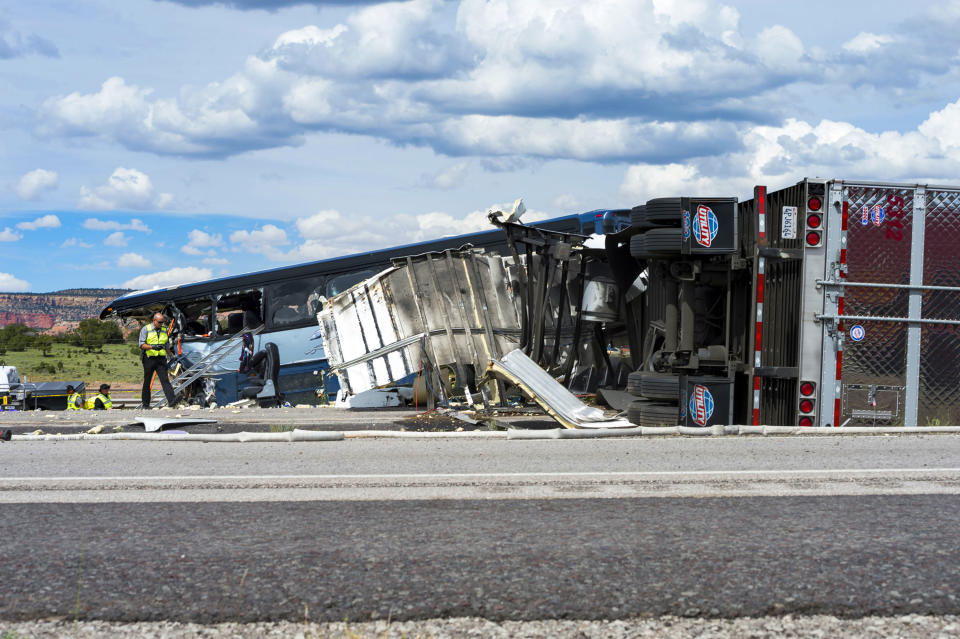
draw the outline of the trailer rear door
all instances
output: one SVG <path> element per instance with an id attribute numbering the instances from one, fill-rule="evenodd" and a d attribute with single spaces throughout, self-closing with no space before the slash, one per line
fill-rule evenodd
<path id="1" fill-rule="evenodd" d="M 824 363 L 836 359 L 839 393 L 834 424 L 869 424 L 918 425 L 960 423 L 960 225 L 960 189 L 867 183 L 844 183 L 842 191 L 843 234 L 828 239 L 828 251 L 839 258 L 834 275 L 825 282 L 827 292 L 837 296 L 837 314 L 831 323 L 835 330 L 832 340 L 824 339 Z"/>

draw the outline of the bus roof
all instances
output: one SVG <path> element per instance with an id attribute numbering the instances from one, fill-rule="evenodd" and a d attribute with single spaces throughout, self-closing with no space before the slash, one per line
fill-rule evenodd
<path id="1" fill-rule="evenodd" d="M 176 300 L 182 300 L 222 291 L 229 291 L 321 274 L 335 274 L 377 265 L 387 265 L 390 258 L 460 247 L 466 243 L 480 248 L 484 248 L 505 242 L 503 231 L 496 229 L 492 230 L 447 237 L 293 265 L 179 285 L 131 292 L 115 299 L 100 312 L 100 319 L 106 319 L 110 314 L 142 308 L 147 305 Z M 586 216 L 593 218 L 591 214 L 575 214 L 537 222 L 530 225 L 547 229 L 580 233 L 580 221 Z"/>

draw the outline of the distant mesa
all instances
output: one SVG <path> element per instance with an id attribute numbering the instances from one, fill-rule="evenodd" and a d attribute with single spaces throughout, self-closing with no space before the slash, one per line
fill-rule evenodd
<path id="1" fill-rule="evenodd" d="M 81 320 L 99 316 L 100 310 L 114 299 L 128 292 L 128 289 L 78 288 L 45 293 L 0 293 L 0 323 L 0 327 L 16 323 L 25 325 L 38 330 L 54 333 L 65 332 L 76 327 Z"/>

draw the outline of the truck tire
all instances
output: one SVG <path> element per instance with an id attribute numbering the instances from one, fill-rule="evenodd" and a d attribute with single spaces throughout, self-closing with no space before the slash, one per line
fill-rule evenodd
<path id="1" fill-rule="evenodd" d="M 679 400 L 680 390 L 679 377 L 670 374 L 647 371 L 635 371 L 628 375 L 626 388 L 627 392 L 635 396 L 657 401 L 675 401 Z"/>
<path id="2" fill-rule="evenodd" d="M 666 219 L 663 215 L 656 219 L 651 219 L 647 205 L 640 205 L 631 210 L 631 227 L 639 229 L 651 229 L 665 227 L 676 227 L 680 226 L 680 217 L 678 216 L 675 220 Z"/>
<path id="3" fill-rule="evenodd" d="M 679 225 L 682 217 L 682 205 L 680 197 L 672 197 L 670 198 L 658 198 L 650 200 L 646 203 L 645 219 L 649 223 L 668 224 Z"/>
<path id="4" fill-rule="evenodd" d="M 639 389 L 640 395 L 648 399 L 666 401 L 678 401 L 680 394 L 680 388 L 679 377 L 669 374 L 650 372 L 643 372 L 640 379 Z"/>
<path id="5" fill-rule="evenodd" d="M 627 407 L 627 417 L 630 422 L 639 426 L 677 426 L 679 418 L 679 410 L 677 405 L 651 402 L 644 400 L 636 400 Z"/>
<path id="6" fill-rule="evenodd" d="M 641 380 L 644 373 L 643 371 L 635 371 L 628 374 L 626 387 L 626 391 L 630 394 L 636 396 L 641 396 L 640 387 L 641 389 Z"/>
<path id="7" fill-rule="evenodd" d="M 653 228 L 641 234 L 631 237 L 630 250 L 633 257 L 648 259 L 681 254 L 682 240 L 681 229 L 675 228 Z"/>

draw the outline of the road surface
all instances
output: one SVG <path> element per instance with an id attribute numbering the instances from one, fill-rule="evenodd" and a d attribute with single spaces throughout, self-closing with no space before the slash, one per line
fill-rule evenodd
<path id="1" fill-rule="evenodd" d="M 957 613 L 960 579 L 960 437 L 923 435 L 887 437 L 696 438 L 520 441 L 486 440 L 354 440 L 292 444 L 217 444 L 130 442 L 14 442 L 0 447 L 1 620 L 53 617 L 129 621 L 161 619 L 205 623 L 221 621 L 418 619 L 473 616 L 491 620 L 624 619 L 652 615 L 723 617 L 830 614 L 843 616 Z"/>

